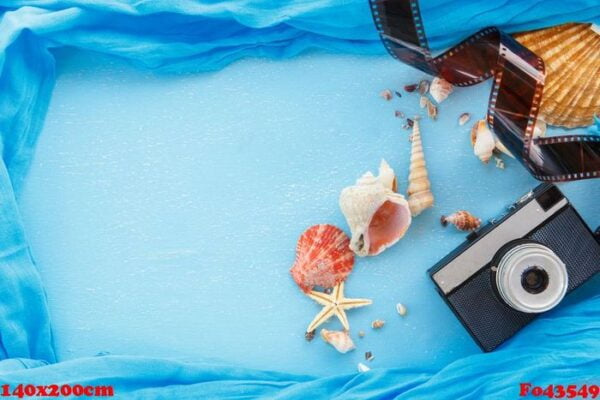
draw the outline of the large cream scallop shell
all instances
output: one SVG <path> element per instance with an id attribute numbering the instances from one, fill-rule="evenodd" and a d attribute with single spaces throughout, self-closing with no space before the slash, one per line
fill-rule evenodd
<path id="1" fill-rule="evenodd" d="M 516 34 L 515 38 L 522 44 L 534 52 L 544 60 L 546 71 L 545 85 L 539 112 L 539 117 L 550 125 L 563 126 L 568 128 L 592 125 L 594 115 L 600 114 L 600 31 L 591 24 L 565 24 L 549 28 Z"/>
<path id="2" fill-rule="evenodd" d="M 351 230 L 350 248 L 359 256 L 376 255 L 397 242 L 405 233 L 412 221 L 408 204 L 403 196 L 393 191 L 395 179 L 393 171 L 386 162 L 382 159 L 379 176 L 375 176 L 369 171 L 357 180 L 355 185 L 344 188 L 341 193 L 339 201 L 340 207 Z"/>

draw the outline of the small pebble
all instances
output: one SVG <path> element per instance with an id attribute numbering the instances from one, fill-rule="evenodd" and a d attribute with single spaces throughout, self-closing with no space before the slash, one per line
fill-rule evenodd
<path id="1" fill-rule="evenodd" d="M 408 126 L 412 128 L 414 124 L 414 121 L 412 119 L 408 118 L 407 117 L 407 122 Z"/>
<path id="2" fill-rule="evenodd" d="M 396 116 L 394 117 L 400 118 L 404 118 L 405 116 L 405 115 L 402 111 L 396 110 L 394 114 Z"/>
<path id="3" fill-rule="evenodd" d="M 305 333 L 305 339 L 309 342 L 313 340 L 315 336 L 315 332 L 313 329 L 313 331 Z"/>
<path id="4" fill-rule="evenodd" d="M 378 329 L 382 328 L 385 324 L 385 321 L 383 320 L 374 320 L 371 325 L 373 329 Z"/>
<path id="5" fill-rule="evenodd" d="M 495 161 L 496 163 L 496 167 L 500 169 L 504 169 L 505 167 L 505 165 L 502 159 L 498 157 L 494 156 Z"/>
<path id="6" fill-rule="evenodd" d="M 405 306 L 403 304 L 399 303 L 396 305 L 396 309 L 399 315 L 404 316 L 407 314 L 407 310 Z"/>
<path id="7" fill-rule="evenodd" d="M 331 294 L 333 292 L 333 288 L 326 288 L 325 290 L 324 288 L 324 293 L 329 294 Z"/>
<path id="8" fill-rule="evenodd" d="M 411 84 L 409 85 L 405 85 L 404 88 L 405 91 L 411 93 L 415 91 L 417 89 L 418 85 L 416 84 Z"/>
<path id="9" fill-rule="evenodd" d="M 398 91 L 393 92 L 395 93 L 397 97 L 401 98 L 402 96 L 400 92 Z"/>
<path id="10" fill-rule="evenodd" d="M 387 89 L 385 90 L 384 90 L 380 93 L 380 97 L 381 97 L 387 101 L 389 101 L 392 99 L 393 95 L 391 91 L 392 90 Z"/>
<path id="11" fill-rule="evenodd" d="M 365 360 L 369 361 L 369 362 L 373 360 L 374 358 L 374 357 L 371 351 L 367 351 L 365 354 Z"/>
<path id="12" fill-rule="evenodd" d="M 365 336 L 365 332 L 362 330 L 361 329 L 358 333 L 359 338 L 364 338 Z"/>
<path id="13" fill-rule="evenodd" d="M 365 372 L 369 371 L 371 369 L 368 366 L 362 363 L 358 363 L 357 367 L 358 371 L 362 373 Z"/>

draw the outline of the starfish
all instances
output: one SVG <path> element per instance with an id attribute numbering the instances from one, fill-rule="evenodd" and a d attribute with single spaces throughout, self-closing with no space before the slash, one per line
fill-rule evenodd
<path id="1" fill-rule="evenodd" d="M 329 294 L 312 290 L 307 295 L 318 303 L 322 305 L 323 309 L 318 313 L 308 327 L 307 332 L 312 332 L 319 326 L 325 322 L 334 315 L 339 319 L 345 329 L 349 331 L 349 323 L 345 311 L 348 309 L 366 306 L 372 304 L 372 300 L 368 299 L 352 299 L 344 297 L 344 283 L 343 281 L 333 287 L 333 291 Z"/>

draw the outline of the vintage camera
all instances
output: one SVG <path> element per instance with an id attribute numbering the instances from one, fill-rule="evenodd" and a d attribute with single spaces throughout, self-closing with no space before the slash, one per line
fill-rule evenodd
<path id="1" fill-rule="evenodd" d="M 530 322 L 539 314 L 548 311 L 560 303 L 564 296 L 585 282 L 600 270 L 600 243 L 578 213 L 555 185 L 542 184 L 510 206 L 507 213 L 469 235 L 466 241 L 429 270 L 429 274 L 441 295 L 474 339 L 484 351 L 492 351 Z"/>

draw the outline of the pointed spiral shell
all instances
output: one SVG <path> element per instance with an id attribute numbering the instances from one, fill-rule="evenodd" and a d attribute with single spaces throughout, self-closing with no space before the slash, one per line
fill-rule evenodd
<path id="1" fill-rule="evenodd" d="M 441 216 L 441 222 L 444 227 L 448 223 L 452 223 L 458 230 L 465 231 L 471 231 L 477 229 L 481 225 L 481 220 L 468 212 L 463 210 L 454 213 L 448 216 Z"/>
<path id="2" fill-rule="evenodd" d="M 434 198 L 430 188 L 430 183 L 426 166 L 421 139 L 419 123 L 418 119 L 415 119 L 413 124 L 412 143 L 410 165 L 410 170 L 408 180 L 409 183 L 407 192 L 409 208 L 413 217 L 417 215 L 427 208 L 433 206 Z"/>

